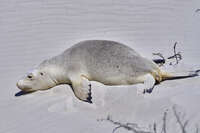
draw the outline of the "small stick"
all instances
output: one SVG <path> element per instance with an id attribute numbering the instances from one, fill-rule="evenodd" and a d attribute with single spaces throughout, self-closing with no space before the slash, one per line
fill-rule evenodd
<path id="1" fill-rule="evenodd" d="M 189 121 L 190 120 L 187 120 L 184 122 L 181 121 L 180 116 L 176 110 L 176 108 L 177 107 L 173 106 L 173 111 L 178 124 L 179 124 L 180 127 L 182 131 L 182 133 L 187 133 L 186 130 L 186 126 L 188 125 Z"/>
<path id="2" fill-rule="evenodd" d="M 157 133 L 157 126 L 155 122 L 153 125 L 153 129 L 154 133 Z"/>
<path id="3" fill-rule="evenodd" d="M 141 130 L 137 124 L 133 123 L 122 123 L 112 120 L 110 116 L 106 116 L 108 117 L 105 119 L 101 119 L 97 121 L 105 121 L 105 120 L 110 122 L 115 125 L 118 125 L 113 129 L 112 133 L 115 133 L 119 128 L 123 128 L 129 131 L 132 131 L 134 133 L 151 133 L 153 132 Z"/>
<path id="4" fill-rule="evenodd" d="M 182 57 L 180 52 L 176 53 L 176 49 L 177 43 L 176 41 L 173 48 L 174 52 L 174 55 L 167 58 L 167 59 L 171 59 L 175 58 L 176 60 L 176 64 L 178 64 L 181 59 L 182 61 Z"/>
<path id="5" fill-rule="evenodd" d="M 153 55 L 156 55 L 162 58 L 163 59 L 156 59 L 152 60 L 157 64 L 161 64 L 158 66 L 162 66 L 166 61 L 164 57 L 161 53 L 153 53 Z"/>
<path id="6" fill-rule="evenodd" d="M 178 59 L 176 55 L 175 57 L 176 53 L 176 48 L 177 42 L 175 42 L 174 47 L 174 55 L 176 60 L 176 64 L 178 64 Z"/>
<path id="7" fill-rule="evenodd" d="M 199 133 L 199 128 L 197 124 L 196 126 L 196 132 L 194 133 Z"/>
<path id="8" fill-rule="evenodd" d="M 166 128 L 166 122 L 167 112 L 164 112 L 163 120 L 163 124 L 162 128 L 161 133 L 164 132 L 162 133 L 167 133 Z"/>
<path id="9" fill-rule="evenodd" d="M 196 11 L 196 13 L 200 11 L 200 9 L 196 9 L 195 13 Z"/>
<path id="10" fill-rule="evenodd" d="M 176 63 L 177 65 L 182 58 L 181 54 L 179 51 L 177 54 L 176 49 L 177 43 L 176 41 L 173 47 L 173 49 L 174 55 L 171 56 L 166 59 L 171 59 L 175 58 L 176 59 Z M 165 64 L 166 60 L 164 56 L 160 53 L 154 53 L 152 54 L 158 56 L 162 59 L 155 59 L 153 60 L 157 65 L 158 63 L 160 67 L 161 66 Z M 170 64 L 172 64 L 171 62 Z"/>

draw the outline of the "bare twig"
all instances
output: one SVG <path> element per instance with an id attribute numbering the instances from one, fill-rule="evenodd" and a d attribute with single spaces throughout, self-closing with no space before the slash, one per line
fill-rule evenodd
<path id="1" fill-rule="evenodd" d="M 139 126 L 137 124 L 133 123 L 123 123 L 117 122 L 113 120 L 112 120 L 110 116 L 109 117 L 108 115 L 106 119 L 101 119 L 97 121 L 105 121 L 105 120 L 110 122 L 115 125 L 118 125 L 113 129 L 112 133 L 116 133 L 114 132 L 116 131 L 120 128 L 123 128 L 129 131 L 132 131 L 134 133 L 151 133 L 153 132 L 141 130 Z"/>
<path id="2" fill-rule="evenodd" d="M 176 48 L 177 42 L 175 42 L 174 47 L 174 56 L 176 60 L 176 64 L 178 64 L 178 59 L 176 55 Z"/>
<path id="3" fill-rule="evenodd" d="M 112 133 L 115 133 L 118 129 L 123 128 L 127 130 L 128 131 L 132 131 L 134 133 L 158 133 L 160 130 L 160 133 L 167 133 L 167 128 L 168 130 L 167 123 L 167 119 L 168 113 L 169 112 L 165 111 L 162 119 L 162 123 L 161 128 L 157 127 L 157 125 L 154 121 L 153 125 L 153 129 L 151 128 L 152 126 L 148 129 L 145 129 L 139 126 L 137 125 L 139 124 L 133 123 L 123 123 L 116 121 L 112 120 L 110 116 L 108 115 L 106 119 L 100 119 L 97 121 L 107 121 L 115 125 L 114 130 L 113 128 Z M 188 126 L 189 122 L 189 120 L 184 120 L 183 117 L 184 119 L 184 114 L 177 111 L 176 106 L 173 106 L 172 110 L 178 126 L 180 127 L 181 131 L 181 133 L 187 133 L 186 128 Z M 196 126 L 195 133 L 199 133 L 199 128 L 197 124 Z"/>
<path id="4" fill-rule="evenodd" d="M 167 112 L 164 112 L 163 121 L 163 123 L 161 133 L 167 133 L 166 128 L 166 124 Z"/>
<path id="5" fill-rule="evenodd" d="M 164 64 L 166 61 L 164 57 L 161 53 L 154 53 L 152 54 L 158 56 L 162 59 L 154 59 L 153 61 L 157 64 L 159 64 L 159 66 L 165 65 Z"/>
<path id="6" fill-rule="evenodd" d="M 157 126 L 155 122 L 153 125 L 153 129 L 154 133 L 157 133 Z"/>
<path id="7" fill-rule="evenodd" d="M 160 53 L 153 53 L 153 55 L 156 55 L 160 57 L 164 60 L 165 60 L 164 56 Z"/>
<path id="8" fill-rule="evenodd" d="M 176 49 L 177 43 L 176 41 L 173 48 L 174 54 L 175 55 L 168 57 L 168 59 L 172 59 L 175 58 L 176 59 L 176 63 L 177 65 L 182 58 L 181 53 L 179 51 L 177 54 Z"/>
<path id="9" fill-rule="evenodd" d="M 177 58 L 177 60 L 181 60 L 182 59 L 181 52 L 177 52 L 179 53 L 173 55 L 173 56 L 168 57 L 167 59 L 170 59 Z"/>
<path id="10" fill-rule="evenodd" d="M 196 11 L 196 13 L 200 11 L 200 9 L 196 9 L 195 13 Z"/>
<path id="11" fill-rule="evenodd" d="M 184 121 L 186 122 L 181 121 L 180 117 L 180 113 L 179 115 L 178 113 L 175 106 L 173 106 L 173 111 L 178 124 L 179 124 L 180 127 L 182 131 L 182 133 L 186 133 L 186 127 L 188 124 L 189 120 Z"/>
<path id="12" fill-rule="evenodd" d="M 154 59 L 153 61 L 160 66 L 162 66 L 166 63 L 166 59 L 174 59 L 174 57 L 176 61 L 175 65 L 179 63 L 180 60 L 182 60 L 182 57 L 181 52 L 179 52 L 177 53 L 176 49 L 177 43 L 176 41 L 173 47 L 173 52 L 175 53 L 171 56 L 167 58 L 166 58 L 160 53 L 153 53 L 154 56 L 158 56 L 162 59 Z M 172 63 L 173 62 L 170 62 L 170 66 Z"/>
<path id="13" fill-rule="evenodd" d="M 199 133 L 199 129 L 198 125 L 196 125 L 196 129 L 195 133 Z"/>

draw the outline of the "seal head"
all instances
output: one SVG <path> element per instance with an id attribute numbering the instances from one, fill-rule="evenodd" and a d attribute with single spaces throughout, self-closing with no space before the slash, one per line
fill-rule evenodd
<path id="1" fill-rule="evenodd" d="M 34 69 L 36 70 L 34 70 L 26 75 L 24 78 L 20 79 L 17 83 L 17 87 L 23 91 L 28 92 L 30 92 L 38 90 L 45 90 L 50 88 L 56 85 L 56 83 L 51 77 L 48 73 L 42 70 Z"/>

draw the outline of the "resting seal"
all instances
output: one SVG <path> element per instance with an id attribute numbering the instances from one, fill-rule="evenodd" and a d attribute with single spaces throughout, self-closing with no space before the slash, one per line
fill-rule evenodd
<path id="1" fill-rule="evenodd" d="M 74 92 L 75 96 L 81 100 L 91 103 L 91 85 L 89 81 L 97 81 L 102 83 L 106 85 L 128 85 L 140 83 L 144 83 L 146 92 L 151 92 L 155 84 L 167 79 L 174 78 L 174 76 L 168 73 L 164 72 L 152 61 L 145 58 L 141 56 L 134 50 L 127 46 L 117 42 L 104 40 L 86 40 L 78 43 L 70 48 L 66 50 L 61 54 L 50 59 L 43 61 L 35 70 L 30 73 L 24 78 L 18 81 L 17 84 L 18 88 L 25 92 L 29 92 L 39 90 L 45 90 L 60 84 L 69 84 L 72 88 Z M 192 75 L 187 76 L 181 76 L 184 77 L 191 77 Z"/>

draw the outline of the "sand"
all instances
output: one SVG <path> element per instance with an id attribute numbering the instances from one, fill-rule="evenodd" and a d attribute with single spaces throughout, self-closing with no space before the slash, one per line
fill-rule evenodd
<path id="1" fill-rule="evenodd" d="M 58 86 L 46 91 L 40 91 L 30 94 L 16 97 L 15 94 L 20 91 L 16 86 L 16 81 L 44 60 L 60 53 L 74 44 L 82 40 L 95 39 L 107 39 L 121 42 L 133 48 L 146 58 L 153 59 L 152 53 L 160 52 L 166 57 L 173 55 L 173 44 L 178 41 L 177 50 L 182 52 L 183 58 L 179 64 L 171 66 L 167 62 L 163 69 L 171 71 L 188 71 L 200 68 L 200 64 L 199 60 L 200 54 L 199 38 L 200 32 L 199 24 L 200 18 L 200 12 L 195 12 L 200 6 L 200 1 L 196 0 L 167 0 L 163 1 L 159 0 L 103 0 L 99 1 L 89 0 L 48 0 L 10 0 L 1 0 L 0 5 L 0 74 L 1 84 L 0 91 L 0 133 L 53 133 L 57 132 L 62 133 L 111 133 L 115 125 L 107 121 L 97 121 L 110 115 L 114 121 L 137 123 L 143 129 L 147 131 L 152 130 L 153 123 L 157 123 L 158 130 L 161 131 L 164 112 L 167 112 L 167 129 L 168 133 L 181 132 L 171 107 L 175 106 L 180 113 L 181 121 L 189 120 L 189 124 L 186 129 L 188 133 L 196 131 L 196 126 L 200 125 L 200 107 L 199 103 L 200 97 L 200 77 L 178 80 L 166 81 L 155 87 L 153 93 L 148 95 L 138 95 L 136 89 L 142 85 L 124 86 L 106 86 L 96 82 L 92 82 L 92 92 L 94 104 L 84 103 L 76 99 L 72 91 L 68 85 Z M 115 132 L 127 133 L 127 130 L 122 128 Z"/>

